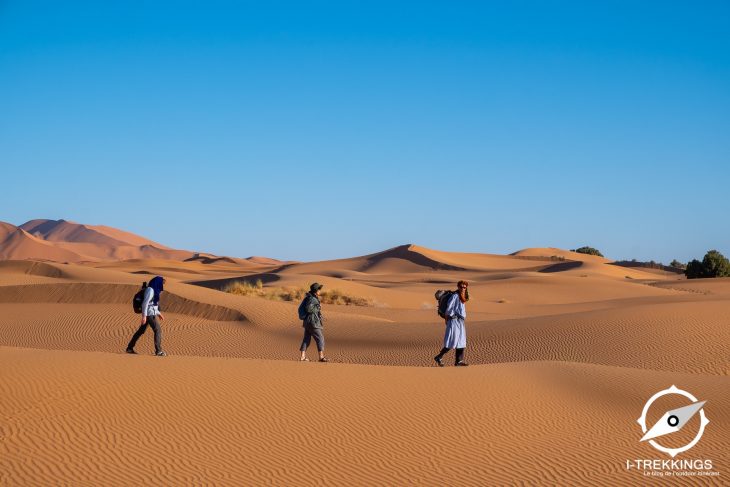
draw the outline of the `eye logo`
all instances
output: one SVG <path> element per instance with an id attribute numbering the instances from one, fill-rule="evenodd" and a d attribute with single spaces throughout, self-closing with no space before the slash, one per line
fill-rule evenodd
<path id="1" fill-rule="evenodd" d="M 698 401 L 696 397 L 691 394 L 673 385 L 669 388 L 661 391 L 652 396 L 646 403 L 643 409 L 641 417 L 637 421 L 641 427 L 644 435 L 640 441 L 647 441 L 656 449 L 668 454 L 673 457 L 693 447 L 703 435 L 705 427 L 709 422 L 702 408 L 706 401 Z M 683 396 L 693 402 L 691 404 L 666 412 L 651 428 L 647 430 L 646 419 L 647 413 L 654 401 L 661 397 L 670 394 Z M 700 415 L 700 427 L 693 440 L 681 448 L 668 448 L 661 445 L 653 439 L 674 433 L 683 428 L 698 411 Z"/>

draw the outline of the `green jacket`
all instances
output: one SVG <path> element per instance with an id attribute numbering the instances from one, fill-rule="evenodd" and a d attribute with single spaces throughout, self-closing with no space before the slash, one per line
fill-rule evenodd
<path id="1" fill-rule="evenodd" d="M 303 326 L 307 328 L 311 328 L 315 329 L 323 327 L 323 318 L 321 312 L 321 305 L 319 299 L 311 293 L 308 293 L 305 298 L 304 308 L 306 312 L 306 317 L 303 322 Z"/>

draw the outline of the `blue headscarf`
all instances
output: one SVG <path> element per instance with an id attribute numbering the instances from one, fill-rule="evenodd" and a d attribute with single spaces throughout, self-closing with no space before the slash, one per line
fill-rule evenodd
<path id="1" fill-rule="evenodd" d="M 154 305 L 158 305 L 160 297 L 160 294 L 163 290 L 163 279 L 161 276 L 157 276 L 149 281 L 148 287 L 154 289 L 154 294 L 153 301 Z"/>

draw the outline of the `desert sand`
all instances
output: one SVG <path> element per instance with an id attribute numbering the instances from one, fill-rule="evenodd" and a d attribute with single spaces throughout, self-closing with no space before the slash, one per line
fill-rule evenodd
<path id="1" fill-rule="evenodd" d="M 125 232 L 101 226 L 74 227 L 43 220 L 17 227 L 4 224 L 1 235 L 0 290 L 0 485 L 177 485 L 210 483 L 234 485 L 659 485 L 722 484 L 730 474 L 730 279 L 686 280 L 674 273 L 617 266 L 610 260 L 552 248 L 524 249 L 509 255 L 442 252 L 409 244 L 362 257 L 310 263 L 284 262 L 267 258 L 226 258 L 172 249 Z M 703 400 L 710 425 L 687 458 L 711 458 L 719 477 L 650 479 L 626 469 L 625 460 L 670 458 L 639 441 L 643 433 L 636 422 L 648 397 L 674 384 Z M 222 292 L 232 281 L 260 279 L 267 286 L 305 286 L 314 281 L 371 300 L 372 306 L 323 305 L 329 364 L 297 361 L 302 330 L 296 311 L 297 304 Z M 453 287 L 458 279 L 469 280 L 467 368 L 436 367 L 432 358 L 440 348 L 444 324 L 436 317 L 434 291 Z M 162 324 L 167 358 L 153 357 L 151 330 L 139 342 L 136 357 L 123 351 L 138 322 L 129 302 L 141 282 L 158 273 L 169 279 L 161 303 L 168 318 Z M 668 443 L 682 444 L 697 425 L 692 422 Z"/>

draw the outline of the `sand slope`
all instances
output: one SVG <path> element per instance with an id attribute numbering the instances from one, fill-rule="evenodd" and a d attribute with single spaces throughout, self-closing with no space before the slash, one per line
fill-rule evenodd
<path id="1" fill-rule="evenodd" d="M 730 419 L 730 378 L 550 362 L 484 366 L 462 369 L 398 368 L 186 357 L 153 358 L 78 352 L 58 352 L 2 348 L 0 354 L 3 377 L 0 393 L 12 399 L 0 403 L 4 434 L 0 447 L 0 481 L 4 484 L 30 484 L 178 485 L 214 482 L 230 485 L 344 485 L 395 485 L 457 483 L 461 485 L 502 485 L 520 483 L 574 485 L 637 485 L 646 480 L 624 468 L 625 460 L 654 455 L 636 440 L 641 431 L 633 421 L 654 390 L 676 382 L 708 401 L 707 413 L 713 420 L 693 455 L 715 457 L 715 469 L 726 470 L 730 443 L 727 424 Z M 686 479 L 671 479 L 661 485 L 684 485 Z"/>
<path id="2" fill-rule="evenodd" d="M 24 260 L 0 261 L 0 429 L 0 485 L 179 485 L 209 483 L 232 485 L 429 485 L 438 484 L 481 485 L 646 485 L 641 473 L 626 471 L 626 459 L 664 457 L 640 441 L 641 431 L 635 422 L 647 398 L 674 383 L 706 400 L 710 426 L 691 458 L 708 456 L 726 477 L 730 436 L 730 353 L 730 279 L 683 280 L 673 276 L 617 267 L 608 260 L 551 249 L 528 249 L 512 256 L 442 252 L 411 245 L 361 257 L 310 263 L 218 258 L 205 254 L 184 262 L 164 257 L 70 264 Z M 323 306 L 329 364 L 297 362 L 302 327 L 296 316 L 297 304 L 221 293 L 227 283 L 260 278 L 268 286 L 303 286 L 315 280 L 353 295 L 373 298 L 375 307 Z M 441 346 L 444 326 L 435 314 L 433 292 L 463 278 L 472 282 L 467 321 L 469 368 L 435 368 L 432 358 Z M 170 357 L 153 358 L 151 332 L 139 340 L 136 357 L 122 353 L 140 318 L 131 311 L 131 299 L 141 282 L 156 274 L 165 275 L 163 343 Z M 7 235 L 23 235 L 42 246 L 51 244 L 15 227 L 1 226 Z M 100 232 L 101 237 L 83 232 L 86 238 L 123 240 L 124 235 Z M 684 485 L 688 479 L 664 479 L 662 485 Z"/>

